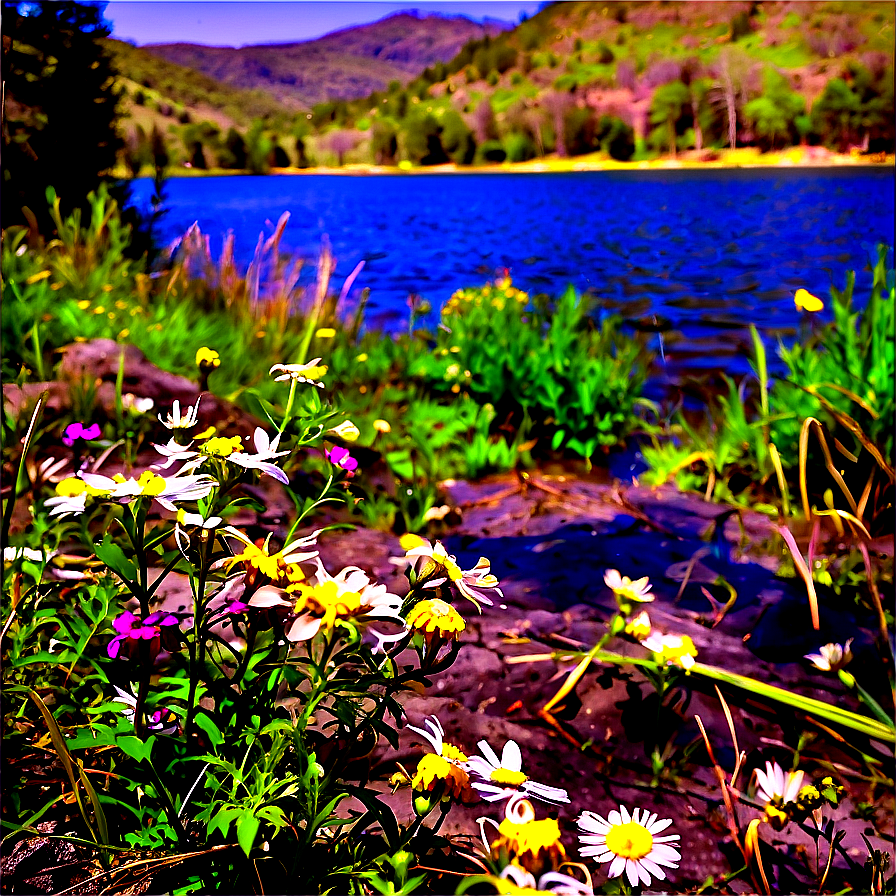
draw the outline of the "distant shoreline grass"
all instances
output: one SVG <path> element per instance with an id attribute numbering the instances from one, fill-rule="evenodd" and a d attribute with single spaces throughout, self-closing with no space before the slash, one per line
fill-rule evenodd
<path id="1" fill-rule="evenodd" d="M 277 175 L 340 175 L 449 174 L 560 173 L 576 172 L 771 168 L 896 167 L 896 154 L 867 155 L 834 153 L 817 147 L 792 147 L 785 150 L 763 153 L 752 147 L 743 148 L 683 153 L 678 158 L 664 157 L 646 160 L 624 162 L 610 159 L 599 153 L 565 158 L 549 157 L 522 162 L 475 166 L 461 166 L 451 163 L 435 166 L 420 166 L 412 167 L 375 165 L 368 163 L 352 163 L 339 167 L 319 166 L 301 169 L 295 167 L 273 168 L 267 173 Z M 252 174 L 247 170 L 213 168 L 201 170 L 177 167 L 167 170 L 168 177 L 202 177 Z"/>

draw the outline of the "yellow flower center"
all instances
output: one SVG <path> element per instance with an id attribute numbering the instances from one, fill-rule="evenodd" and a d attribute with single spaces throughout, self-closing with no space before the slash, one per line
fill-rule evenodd
<path id="1" fill-rule="evenodd" d="M 408 625 L 413 628 L 431 634 L 437 632 L 442 635 L 451 636 L 465 630 L 465 622 L 459 613 L 449 603 L 437 598 L 420 601 L 409 613 L 406 620 Z"/>
<path id="2" fill-rule="evenodd" d="M 510 851 L 518 859 L 523 859 L 528 852 L 534 859 L 542 850 L 555 852 L 562 857 L 565 853 L 560 840 L 560 829 L 556 820 L 548 818 L 518 823 L 505 819 L 499 826 L 499 835 Z"/>
<path id="3" fill-rule="evenodd" d="M 229 437 L 218 437 L 210 438 L 205 445 L 201 449 L 204 454 L 220 457 L 226 457 L 235 452 L 241 451 L 243 448 L 239 436 Z"/>
<path id="4" fill-rule="evenodd" d="M 446 796 L 462 797 L 469 788 L 469 777 L 466 771 L 450 762 L 444 757 L 434 753 L 429 753 L 421 758 L 412 782 L 412 788 L 416 791 L 432 791 L 440 781 L 444 783 Z"/>
<path id="5" fill-rule="evenodd" d="M 518 787 L 522 785 L 527 779 L 526 775 L 520 771 L 514 771 L 500 767 L 491 771 L 490 780 L 497 784 Z"/>
<path id="6" fill-rule="evenodd" d="M 608 850 L 618 856 L 633 860 L 637 860 L 649 854 L 653 845 L 653 838 L 650 832 L 643 825 L 633 822 L 611 826 L 606 836 L 606 846 Z"/>
<path id="7" fill-rule="evenodd" d="M 220 358 L 217 352 L 206 347 L 202 347 L 197 351 L 195 361 L 198 366 L 210 366 L 216 368 L 220 365 Z"/>
<path id="8" fill-rule="evenodd" d="M 345 591 L 340 592 L 337 583 L 333 581 L 327 581 L 322 584 L 313 586 L 299 585 L 296 590 L 298 597 L 295 604 L 295 613 L 309 612 L 316 616 L 321 617 L 324 625 L 329 628 L 333 626 L 338 617 L 350 617 L 356 614 L 361 608 L 361 597 L 359 592 Z"/>
<path id="9" fill-rule="evenodd" d="M 82 480 L 76 477 L 69 477 L 58 483 L 55 489 L 57 496 L 66 497 L 74 497 L 79 496 L 84 493 L 87 487 L 86 483 Z"/>
<path id="10" fill-rule="evenodd" d="M 469 758 L 459 748 L 447 742 L 443 742 L 442 747 L 442 756 L 452 762 L 466 762 Z"/>
<path id="11" fill-rule="evenodd" d="M 141 488 L 143 495 L 152 496 L 156 496 L 160 494 L 164 491 L 166 483 L 164 478 L 150 471 L 144 471 L 136 482 Z"/>

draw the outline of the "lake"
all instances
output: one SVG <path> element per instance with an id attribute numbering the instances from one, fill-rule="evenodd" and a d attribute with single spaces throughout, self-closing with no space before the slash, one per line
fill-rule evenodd
<path id="1" fill-rule="evenodd" d="M 248 266 L 261 232 L 269 233 L 284 210 L 291 214 L 281 246 L 308 259 L 300 283 L 312 283 L 322 242 L 328 239 L 336 264 L 332 287 L 337 290 L 359 261 L 367 260 L 350 293 L 350 300 L 369 287 L 368 324 L 394 330 L 406 322 L 408 296 L 415 293 L 430 301 L 436 310 L 459 287 L 480 285 L 508 268 L 515 285 L 532 293 L 560 294 L 568 284 L 599 299 L 600 307 L 622 313 L 633 327 L 660 329 L 667 374 L 716 369 L 745 373 L 751 321 L 766 335 L 789 337 L 806 324 L 794 308 L 792 293 L 801 286 L 827 301 L 830 284 L 842 287 L 846 269 L 857 270 L 856 298 L 861 304 L 871 283 L 866 265 L 876 242 L 894 243 L 894 173 L 892 168 L 625 171 L 542 174 L 287 175 L 174 178 L 168 182 L 161 237 L 169 243 L 197 220 L 217 258 L 225 232 L 234 231 L 236 259 Z M 145 205 L 152 190 L 151 180 L 133 181 L 134 200 Z"/>

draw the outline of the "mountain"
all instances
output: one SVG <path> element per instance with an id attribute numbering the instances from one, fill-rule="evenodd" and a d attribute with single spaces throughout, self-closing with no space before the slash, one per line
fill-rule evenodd
<path id="1" fill-rule="evenodd" d="M 466 42 L 499 35 L 512 28 L 512 24 L 490 19 L 481 25 L 461 16 L 442 16 L 411 11 L 397 13 L 371 24 L 339 30 L 313 41 L 240 47 L 212 47 L 183 43 L 146 45 L 143 50 L 153 55 L 196 71 L 230 86 L 264 91 L 285 107 L 297 111 L 327 100 L 360 98 L 386 88 L 392 80 L 404 84 L 431 66 L 454 58 Z"/>

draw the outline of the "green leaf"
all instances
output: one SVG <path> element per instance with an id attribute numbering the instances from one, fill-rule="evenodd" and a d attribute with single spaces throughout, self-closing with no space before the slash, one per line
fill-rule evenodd
<path id="1" fill-rule="evenodd" d="M 148 738 L 145 742 L 135 736 L 123 736 L 116 739 L 117 746 L 127 755 L 138 762 L 149 760 L 155 740 L 154 734 Z"/>
<path id="2" fill-rule="evenodd" d="M 134 563 L 126 557 L 121 547 L 113 542 L 107 532 L 100 544 L 94 545 L 94 552 L 101 561 L 127 583 L 133 582 L 137 577 L 137 569 Z"/>
<path id="3" fill-rule="evenodd" d="M 255 816 L 253 812 L 246 812 L 240 819 L 237 825 L 237 839 L 240 846 L 248 858 L 254 843 L 260 824 L 259 819 Z"/>
<path id="4" fill-rule="evenodd" d="M 212 746 L 216 747 L 224 741 L 224 736 L 216 724 L 209 716 L 204 713 L 198 713 L 195 719 L 196 725 L 207 735 Z"/>

